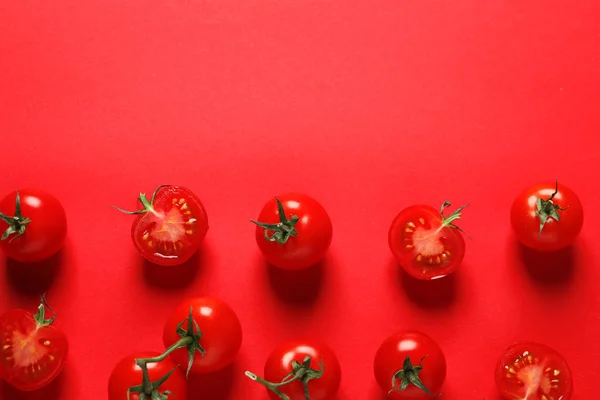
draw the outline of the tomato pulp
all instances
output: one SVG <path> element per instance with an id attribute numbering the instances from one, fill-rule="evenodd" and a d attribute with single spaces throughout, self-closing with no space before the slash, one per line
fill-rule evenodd
<path id="1" fill-rule="evenodd" d="M 572 391 L 572 377 L 571 372 L 564 358 L 552 348 L 538 343 L 528 342 L 521 342 L 512 345 L 505 349 L 498 362 L 496 370 L 496 384 L 501 394 L 508 400 L 570 400 Z"/>
<path id="2" fill-rule="evenodd" d="M 418 279 L 427 280 L 441 278 L 455 271 L 462 261 L 465 253 L 465 243 L 460 230 L 453 222 L 460 218 L 463 207 L 459 208 L 446 218 L 442 210 L 451 204 L 447 202 L 442 207 L 441 212 L 428 205 L 416 205 L 405 208 L 394 218 L 388 233 L 388 240 L 389 246 L 398 263 L 408 274 Z"/>

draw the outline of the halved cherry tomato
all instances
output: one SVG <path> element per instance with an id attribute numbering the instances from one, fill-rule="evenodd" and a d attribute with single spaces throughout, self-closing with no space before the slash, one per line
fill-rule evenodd
<path id="1" fill-rule="evenodd" d="M 583 207 L 578 197 L 574 191 L 556 181 L 555 183 L 547 182 L 535 184 L 521 192 L 514 200 L 510 213 L 512 227 L 519 241 L 529 248 L 540 251 L 555 251 L 572 244 L 582 229 L 583 223 Z"/>
<path id="2" fill-rule="evenodd" d="M 461 217 L 461 212 L 465 206 L 461 207 L 448 216 L 444 216 L 444 209 L 451 204 L 446 201 L 439 211 L 428 205 L 415 205 L 404 209 L 394 219 L 389 230 L 388 237 L 389 246 L 398 263 L 409 274 L 417 279 L 428 280 L 440 278 L 454 272 L 463 259 L 465 252 L 465 242 L 461 234 L 461 229 L 453 223 Z"/>
<path id="3" fill-rule="evenodd" d="M 36 314 L 20 309 L 11 310 L 0 317 L 0 363 L 0 377 L 16 388 L 23 391 L 30 391 L 39 389 L 49 384 L 59 375 L 68 352 L 68 341 L 64 332 L 51 324 L 55 321 L 54 311 L 48 307 L 52 312 L 53 316 L 49 319 L 45 318 L 47 304 L 43 295 L 42 300 Z"/>
<path id="4" fill-rule="evenodd" d="M 208 230 L 208 220 L 205 208 L 197 196 L 187 189 L 179 186 L 164 185 L 158 187 L 149 202 L 145 193 L 140 193 L 139 199 L 144 209 L 132 212 L 116 208 L 126 214 L 139 215 L 132 224 L 131 235 L 135 246 L 143 257 L 156 264 L 166 266 L 179 265 L 190 259 L 199 249 Z"/>
<path id="5" fill-rule="evenodd" d="M 323 259 L 330 245 L 332 238 L 332 223 L 328 214 L 322 205 L 310 196 L 298 193 L 287 193 L 268 201 L 260 213 L 257 221 L 252 221 L 257 225 L 255 233 L 257 243 L 260 250 L 268 262 L 282 269 L 295 270 L 303 269 L 314 265 Z"/>
<path id="6" fill-rule="evenodd" d="M 138 352 L 123 358 L 114 368 L 110 376 L 108 386 L 108 392 L 109 400 L 127 400 L 127 393 L 131 388 L 142 385 L 143 380 L 143 374 L 142 370 L 135 362 L 136 359 L 142 359 L 155 358 L 161 354 L 154 352 Z M 172 393 L 173 399 L 182 400 L 187 400 L 187 382 L 183 373 L 177 366 L 173 360 L 166 358 L 162 361 L 157 363 L 147 363 L 149 381 L 154 383 L 153 387 L 159 394 Z M 129 400 L 140 400 L 140 392 L 129 392 Z M 159 385 L 161 379 L 168 376 L 164 382 Z"/>
<path id="7" fill-rule="evenodd" d="M 551 400 L 569 400 L 572 392 L 572 377 L 571 372 L 564 358 L 553 349 L 545 345 L 532 342 L 520 342 L 512 345 L 505 349 L 499 360 L 496 370 L 496 384 L 501 394 L 508 400 Z"/>
<path id="8" fill-rule="evenodd" d="M 446 359 L 439 345 L 429 336 L 417 331 L 401 331 L 390 336 L 380 346 L 375 356 L 374 365 L 374 371 L 376 379 L 379 385 L 389 398 L 397 400 L 412 399 L 431 399 L 438 395 L 446 376 Z"/>
<path id="9" fill-rule="evenodd" d="M 168 348 L 181 340 L 185 336 L 189 337 L 188 347 L 180 348 L 174 351 L 170 355 L 181 367 L 187 370 L 190 358 L 190 348 L 194 356 L 190 372 L 197 374 L 215 372 L 222 369 L 231 363 L 238 354 L 242 341 L 242 330 L 238 317 L 232 308 L 221 300 L 211 297 L 198 297 L 185 300 L 176 307 L 164 326 L 163 339 L 164 345 Z M 191 328 L 189 323 L 190 309 L 193 321 Z"/>
<path id="10" fill-rule="evenodd" d="M 0 245 L 7 257 L 22 262 L 36 262 L 41 261 L 55 254 L 63 247 L 67 231 L 67 223 L 65 211 L 60 202 L 51 194 L 38 189 L 22 189 L 6 196 L 0 202 L 0 229 L 5 230 L 0 241 Z"/>
<path id="11" fill-rule="evenodd" d="M 287 395 L 290 400 L 306 400 L 305 394 L 307 389 L 311 400 L 333 400 L 341 384 L 341 369 L 338 359 L 332 350 L 324 344 L 310 340 L 311 341 L 294 341 L 283 343 L 273 349 L 266 362 L 264 372 L 264 379 L 250 372 L 246 372 L 246 375 L 267 388 L 269 397 L 273 400 L 282 399 L 281 394 Z"/>

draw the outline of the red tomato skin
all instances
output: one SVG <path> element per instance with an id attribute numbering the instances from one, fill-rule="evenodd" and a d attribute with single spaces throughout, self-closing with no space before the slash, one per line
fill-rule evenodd
<path id="1" fill-rule="evenodd" d="M 0 240 L 0 246 L 7 257 L 20 262 L 38 262 L 48 258 L 55 254 L 63 247 L 67 232 L 67 221 L 65 211 L 59 200 L 49 193 L 38 189 L 27 188 L 18 190 L 20 198 L 22 217 L 31 219 L 31 223 L 27 224 L 25 233 L 17 238 L 15 233 L 5 240 Z M 16 191 L 4 197 L 0 202 L 0 212 L 11 217 L 15 216 L 16 198 Z M 8 228 L 8 224 L 0 219 L 0 234 Z"/>
<path id="2" fill-rule="evenodd" d="M 0 317 L 0 363 L 0 377 L 14 387 L 22 391 L 32 391 L 47 386 L 61 373 L 69 349 L 68 340 L 64 332 L 53 325 L 36 328 L 36 322 L 31 312 L 19 309 L 13 309 Z M 13 351 L 13 342 L 15 338 L 26 340 L 28 344 L 23 351 L 29 353 L 33 347 L 39 353 L 44 353 L 34 364 L 17 365 L 18 358 Z"/>
<path id="3" fill-rule="evenodd" d="M 449 253 L 448 255 L 440 254 L 440 263 L 437 262 L 438 256 L 433 257 L 434 262 L 428 265 L 426 256 L 422 262 L 418 262 L 418 254 L 415 247 L 410 248 L 406 246 L 413 244 L 409 239 L 407 229 L 413 229 L 410 224 L 427 230 L 438 229 L 442 224 L 441 212 L 428 205 L 414 205 L 406 208 L 396 215 L 391 224 L 388 234 L 388 244 L 398 264 L 412 277 L 422 280 L 431 280 L 441 278 L 455 272 L 464 258 L 465 252 L 465 242 L 461 232 L 454 228 L 444 226 L 438 233 L 439 242 L 443 245 L 444 251 Z M 420 219 L 424 220 L 422 224 Z"/>
<path id="4" fill-rule="evenodd" d="M 178 186 L 166 186 L 158 190 L 152 207 L 158 212 L 167 214 L 172 210 L 187 221 L 195 220 L 192 224 L 180 226 L 183 233 L 191 230 L 192 234 L 185 233 L 179 241 L 182 245 L 180 249 L 178 245 L 167 242 L 166 247 L 161 248 L 151 234 L 146 237 L 145 233 L 154 230 L 159 222 L 153 213 L 146 213 L 138 215 L 132 224 L 131 231 L 131 236 L 134 244 L 139 253 L 148 261 L 161 266 L 171 266 L 183 264 L 191 258 L 201 247 L 209 228 L 207 212 L 201 200 L 192 192 L 186 188 Z M 184 204 L 179 203 L 180 199 L 184 199 Z M 183 211 L 182 207 L 187 207 Z M 174 198 L 177 202 L 173 203 Z"/>
<path id="5" fill-rule="evenodd" d="M 186 300 L 178 305 L 165 324 L 163 335 L 163 342 L 167 348 L 181 339 L 176 332 L 177 325 L 189 316 L 190 306 L 193 306 L 193 316 L 202 333 L 200 343 L 207 353 L 203 356 L 197 351 L 190 374 L 204 374 L 218 371 L 224 368 L 234 360 L 238 353 L 242 343 L 242 330 L 240 322 L 234 310 L 228 305 L 222 301 L 213 297 L 198 297 Z M 187 370 L 189 354 L 186 348 L 181 348 L 170 354 L 173 359 L 183 370 Z M 186 330 L 188 325 L 186 321 L 181 327 Z"/>
<path id="6" fill-rule="evenodd" d="M 387 394 L 391 388 L 392 378 L 403 366 L 404 360 L 408 355 L 414 367 L 418 365 L 422 357 L 427 356 L 423 362 L 423 368 L 419 376 L 424 385 L 433 393 L 439 393 L 445 380 L 446 374 L 446 361 L 443 351 L 435 341 L 429 336 L 417 331 L 401 331 L 390 336 L 380 346 L 376 353 L 374 361 L 374 371 L 376 380 L 383 392 Z M 410 385 L 402 392 L 395 391 L 387 395 L 388 398 L 396 400 L 413 399 L 429 399 L 433 398 L 414 385 Z"/>
<path id="7" fill-rule="evenodd" d="M 262 254 L 269 263 L 279 268 L 287 270 L 299 270 L 308 268 L 320 262 L 325 256 L 331 243 L 333 229 L 331 220 L 325 208 L 315 199 L 305 194 L 297 193 L 287 193 L 276 197 L 281 201 L 288 219 L 293 215 L 297 215 L 299 220 L 295 227 L 298 236 L 292 237 L 284 244 L 268 241 L 264 236 L 264 229 L 257 225 L 255 233 L 257 244 Z M 274 197 L 265 204 L 258 217 L 258 223 L 280 223 L 279 211 Z"/>
<path id="8" fill-rule="evenodd" d="M 324 365 L 324 373 L 321 378 L 311 380 L 308 385 L 312 400 L 333 400 L 341 385 L 341 367 L 338 359 L 332 349 L 325 345 L 311 340 L 298 340 L 283 343 L 273 349 L 265 364 L 264 375 L 265 380 L 272 382 L 279 382 L 292 371 L 292 361 L 302 362 L 306 356 L 311 356 L 311 368 L 320 370 L 320 359 Z M 302 382 L 296 382 L 280 387 L 281 391 L 290 397 L 290 400 L 305 400 Z M 269 397 L 273 400 L 281 400 L 278 396 L 271 391 L 267 389 Z"/>
<path id="9" fill-rule="evenodd" d="M 126 400 L 127 390 L 142 383 L 143 375 L 141 368 L 135 363 L 135 359 L 148 358 L 153 358 L 161 355 L 156 352 L 137 352 L 125 357 L 118 362 L 114 368 L 109 378 L 108 387 L 108 394 L 109 400 Z M 162 393 L 167 390 L 174 393 L 173 398 L 179 400 L 187 400 L 187 381 L 183 372 L 178 368 L 158 389 Z M 170 371 L 177 366 L 172 360 L 167 357 L 161 363 L 153 363 L 147 364 L 149 377 L 152 382 L 156 381 L 164 376 Z M 139 400 L 140 395 L 136 393 L 130 393 L 129 400 Z"/>
<path id="10" fill-rule="evenodd" d="M 514 362 L 526 351 L 535 358 L 539 358 L 545 364 L 541 366 L 542 372 L 551 367 L 551 373 L 547 379 L 558 380 L 555 384 L 557 390 L 545 398 L 552 396 L 555 400 L 570 400 L 573 388 L 573 383 L 571 371 L 564 358 L 557 352 L 553 349 L 545 345 L 534 342 L 518 342 L 511 345 L 504 350 L 498 361 L 495 374 L 497 388 L 502 396 L 508 400 L 522 397 L 524 393 L 519 396 L 520 390 L 526 390 L 523 385 L 519 384 L 511 379 L 507 379 L 507 368 L 513 367 L 515 371 Z M 542 400 L 544 399 L 533 392 L 526 400 Z M 554 368 L 561 372 L 557 375 L 553 374 Z"/>
<path id="11" fill-rule="evenodd" d="M 536 213 L 536 198 L 548 199 L 556 189 L 556 182 L 543 182 L 528 187 L 516 196 L 510 211 L 511 224 L 517 238 L 523 245 L 538 251 L 555 251 L 571 245 L 579 234 L 583 225 L 583 207 L 579 198 L 573 190 L 559 182 L 558 192 L 553 199 L 554 204 L 568 208 L 557 211 L 561 217 L 560 222 L 549 217 L 541 233 L 539 235 L 540 220 Z"/>

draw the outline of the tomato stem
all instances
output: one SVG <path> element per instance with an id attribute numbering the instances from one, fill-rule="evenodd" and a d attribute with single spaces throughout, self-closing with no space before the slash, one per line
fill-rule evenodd
<path id="1" fill-rule="evenodd" d="M 202 337 L 202 333 L 199 326 L 193 318 L 193 308 L 190 306 L 190 311 L 187 317 L 177 325 L 177 332 L 181 339 L 167 348 L 162 354 L 156 357 L 135 360 L 136 364 L 142 369 L 143 375 L 143 381 L 141 385 L 130 388 L 130 391 L 142 394 L 143 398 L 147 398 L 161 400 L 167 399 L 169 393 L 165 392 L 161 394 L 158 391 L 159 386 L 166 381 L 177 367 L 164 377 L 155 382 L 151 382 L 148 375 L 147 364 L 161 362 L 172 353 L 177 350 L 183 348 L 188 348 L 189 358 L 186 374 L 186 378 L 188 377 L 194 361 L 196 350 L 203 356 L 207 353 L 200 343 Z M 187 322 L 187 329 L 182 328 L 183 324 Z"/>
<path id="2" fill-rule="evenodd" d="M 54 310 L 47 304 L 45 296 L 45 292 L 41 297 L 41 304 L 39 305 L 37 313 L 33 316 L 36 322 L 36 328 L 38 329 L 42 327 L 51 325 L 56 319 L 56 314 Z M 48 319 L 45 318 L 46 312 L 46 307 L 51 311 L 52 317 Z"/>
<path id="3" fill-rule="evenodd" d="M 423 362 L 427 355 L 422 357 L 418 366 L 413 366 L 409 356 L 404 359 L 403 368 L 394 374 L 391 384 L 392 388 L 387 392 L 389 394 L 395 391 L 403 391 L 412 384 L 417 387 L 430 396 L 440 396 L 442 393 L 434 394 L 424 385 L 419 377 L 419 374 L 423 368 Z M 400 387 L 396 387 L 396 380 L 400 380 Z"/>
<path id="4" fill-rule="evenodd" d="M 16 238 L 21 236 L 25 233 L 27 225 L 32 222 L 30 218 L 23 217 L 21 209 L 21 204 L 20 195 L 17 189 L 16 194 L 15 215 L 11 217 L 4 214 L 0 211 L 0 219 L 6 222 L 9 226 L 3 233 L 0 240 L 7 240 L 12 234 L 17 234 L 11 238 L 9 242 Z"/>
<path id="5" fill-rule="evenodd" d="M 558 179 L 556 179 L 556 183 L 555 190 L 552 194 L 548 199 L 536 198 L 536 209 L 535 213 L 540 219 L 540 226 L 539 230 L 538 235 L 541 235 L 544 227 L 550 217 L 556 220 L 556 221 L 560 221 L 561 217 L 558 211 L 566 210 L 569 207 L 561 207 L 553 203 L 554 198 L 558 192 Z"/>
<path id="6" fill-rule="evenodd" d="M 447 200 L 441 205 L 440 212 L 442 219 L 442 224 L 438 230 L 440 230 L 446 227 L 451 227 L 458 230 L 470 238 L 468 234 L 458 226 L 453 223 L 462 217 L 462 211 L 469 205 L 468 203 L 463 205 L 457 209 L 453 211 L 450 215 L 446 217 L 444 213 L 445 208 L 451 206 L 451 202 Z"/>
<path id="7" fill-rule="evenodd" d="M 308 385 L 309 381 L 313 379 L 317 379 L 321 378 L 324 372 L 324 364 L 322 360 L 320 362 L 320 370 L 310 368 L 311 356 L 306 356 L 301 364 L 297 360 L 292 361 L 292 371 L 282 379 L 282 381 L 278 383 L 270 382 L 249 371 L 245 371 L 245 375 L 254 381 L 264 386 L 276 394 L 283 400 L 289 400 L 288 396 L 280 391 L 279 387 L 287 385 L 295 381 L 300 381 L 303 385 L 305 400 L 310 400 L 310 395 Z"/>
<path id="8" fill-rule="evenodd" d="M 146 193 L 140 193 L 138 199 L 144 208 L 136 211 L 128 211 L 120 208 L 116 206 L 112 206 L 119 211 L 129 215 L 137 215 L 146 213 L 150 212 L 158 216 L 157 212 L 153 208 L 154 201 L 159 190 L 170 185 L 160 185 L 154 192 L 152 196 L 150 202 L 147 198 Z"/>
<path id="9" fill-rule="evenodd" d="M 288 241 L 290 237 L 295 237 L 297 234 L 295 227 L 300 217 L 293 215 L 288 219 L 285 214 L 285 211 L 281 202 L 276 196 L 275 198 L 280 219 L 280 222 L 275 224 L 263 223 L 252 220 L 249 221 L 264 229 L 264 236 L 266 240 L 280 244 L 284 244 Z M 275 232 L 271 235 L 268 235 L 270 231 Z"/>

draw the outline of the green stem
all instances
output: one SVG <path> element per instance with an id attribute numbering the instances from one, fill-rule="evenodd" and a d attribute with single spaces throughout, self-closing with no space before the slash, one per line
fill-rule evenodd
<path id="1" fill-rule="evenodd" d="M 442 224 L 439 230 L 443 229 L 445 227 L 451 227 L 458 230 L 470 238 L 468 234 L 458 226 L 453 223 L 460 219 L 462 215 L 462 211 L 469 205 L 468 203 L 463 205 L 454 211 L 446 217 L 444 214 L 444 209 L 452 205 L 450 201 L 445 201 L 442 205 L 440 209 L 440 213 L 442 218 Z"/>
<path id="2" fill-rule="evenodd" d="M 285 214 L 285 211 L 281 202 L 276 196 L 275 198 L 279 214 L 280 222 L 275 224 L 264 223 L 251 220 L 251 222 L 264 229 L 264 236 L 266 240 L 280 244 L 284 244 L 290 239 L 288 238 L 297 236 L 297 231 L 295 226 L 299 220 L 299 216 L 293 215 L 288 219 Z M 270 235 L 268 234 L 274 232 Z"/>
<path id="3" fill-rule="evenodd" d="M 154 202 L 157 195 L 160 189 L 171 185 L 160 185 L 154 192 L 150 200 L 147 199 L 146 193 L 140 193 L 138 199 L 144 208 L 134 211 L 128 211 L 115 206 L 112 206 L 119 211 L 129 215 L 137 215 L 146 213 L 151 212 L 149 213 L 157 214 L 153 207 Z"/>
<path id="4" fill-rule="evenodd" d="M 51 325 L 55 321 L 56 317 L 56 312 L 46 303 L 45 292 L 41 297 L 41 304 L 39 305 L 37 313 L 33 316 L 36 322 L 36 330 L 42 327 Z M 46 320 L 46 307 L 51 311 L 52 317 Z"/>
<path id="5" fill-rule="evenodd" d="M 9 242 L 23 235 L 26 231 L 27 225 L 32 222 L 30 218 L 23 217 L 21 209 L 21 203 L 20 196 L 18 191 L 16 191 L 15 210 L 15 215 L 11 217 L 4 214 L 0 212 L 0 220 L 2 220 L 8 224 L 8 228 L 4 231 L 1 237 L 1 240 L 6 240 L 12 235 L 17 234 L 11 238 Z"/>
<path id="6" fill-rule="evenodd" d="M 440 396 L 442 393 L 435 394 L 430 391 L 423 383 L 420 378 L 419 375 L 423 368 L 423 362 L 427 356 L 422 357 L 418 366 L 413 366 L 409 356 L 404 359 L 403 368 L 396 372 L 392 378 L 391 386 L 392 386 L 388 393 L 389 394 L 395 391 L 404 391 L 409 385 L 414 385 L 427 394 L 431 396 Z M 400 380 L 400 387 L 396 386 L 396 380 Z"/>

